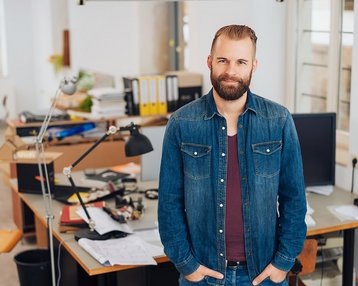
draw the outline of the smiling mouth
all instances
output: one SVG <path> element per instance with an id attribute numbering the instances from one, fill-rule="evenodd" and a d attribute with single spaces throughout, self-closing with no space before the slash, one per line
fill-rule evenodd
<path id="1" fill-rule="evenodd" d="M 223 83 L 232 84 L 237 84 L 237 81 L 233 80 L 228 80 L 230 79 L 226 80 L 222 80 Z"/>

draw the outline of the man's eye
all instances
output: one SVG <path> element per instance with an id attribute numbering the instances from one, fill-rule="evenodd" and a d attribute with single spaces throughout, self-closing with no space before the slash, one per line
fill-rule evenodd
<path id="1" fill-rule="evenodd" d="M 246 65 L 248 63 L 244 61 L 239 61 L 239 64 L 243 64 Z"/>
<path id="2" fill-rule="evenodd" d="M 227 61 L 223 59 L 219 59 L 218 62 L 219 63 L 225 63 Z"/>

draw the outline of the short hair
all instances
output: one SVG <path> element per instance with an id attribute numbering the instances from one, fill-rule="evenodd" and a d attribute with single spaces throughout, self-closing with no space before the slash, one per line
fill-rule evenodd
<path id="1" fill-rule="evenodd" d="M 220 36 L 225 36 L 229 38 L 229 39 L 236 40 L 245 39 L 243 38 L 249 37 L 251 40 L 255 50 L 256 52 L 256 47 L 257 37 L 254 31 L 250 27 L 243 25 L 228 25 L 219 29 L 216 33 L 212 42 L 210 53 L 212 54 L 215 44 L 217 40 Z"/>

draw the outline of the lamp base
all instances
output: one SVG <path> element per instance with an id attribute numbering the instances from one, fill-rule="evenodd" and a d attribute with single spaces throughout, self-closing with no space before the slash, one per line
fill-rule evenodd
<path id="1" fill-rule="evenodd" d="M 75 236 L 75 240 L 77 241 L 82 238 L 86 238 L 92 240 L 106 240 L 112 238 L 119 238 L 127 236 L 127 234 L 123 232 L 119 231 L 115 231 L 103 234 L 104 235 L 100 235 L 97 231 L 93 230 L 93 231 L 87 228 L 85 228 L 77 231 L 76 230 Z"/>

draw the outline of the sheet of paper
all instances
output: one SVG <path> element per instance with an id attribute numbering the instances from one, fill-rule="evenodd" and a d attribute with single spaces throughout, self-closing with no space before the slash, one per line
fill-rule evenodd
<path id="1" fill-rule="evenodd" d="M 329 206 L 328 209 L 342 221 L 347 220 L 358 220 L 358 207 L 354 205 L 341 205 L 337 206 Z"/>
<path id="2" fill-rule="evenodd" d="M 121 224 L 118 222 L 112 219 L 103 209 L 94 207 L 87 207 L 90 217 L 94 220 L 95 224 L 95 229 L 100 235 L 113 231 L 120 231 L 128 233 L 133 233 L 133 230 L 126 224 Z M 83 209 L 79 208 L 77 212 L 81 217 L 83 219 L 88 223 L 88 219 Z"/>
<path id="3" fill-rule="evenodd" d="M 313 219 L 311 215 L 307 214 L 306 214 L 305 218 L 305 222 L 307 226 L 308 227 L 317 225 L 316 224 L 316 223 L 314 219 Z"/>
<path id="4" fill-rule="evenodd" d="M 136 235 L 141 238 L 145 241 L 150 242 L 160 242 L 160 237 L 158 228 L 154 229 L 146 230 L 135 231 Z"/>
<path id="5" fill-rule="evenodd" d="M 79 240 L 79 245 L 87 251 L 96 259 L 102 264 L 106 264 L 107 262 L 111 265 L 156 265 L 156 262 L 151 255 L 153 250 L 152 248 L 146 249 L 147 244 L 143 240 L 138 237 L 134 235 L 130 235 L 123 238 L 97 241 L 84 238 Z M 97 259 L 100 258 L 101 260 Z"/>
<path id="6" fill-rule="evenodd" d="M 307 215 L 310 215 L 314 213 L 314 209 L 312 209 L 308 203 L 307 201 Z"/>
<path id="7" fill-rule="evenodd" d="M 306 188 L 306 192 L 311 192 L 319 194 L 328 196 L 331 195 L 334 189 L 334 186 L 330 185 L 325 185 L 323 186 L 311 186 Z"/>

